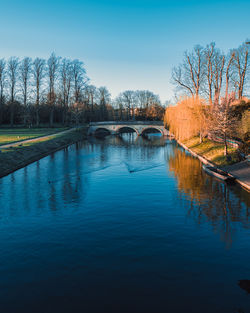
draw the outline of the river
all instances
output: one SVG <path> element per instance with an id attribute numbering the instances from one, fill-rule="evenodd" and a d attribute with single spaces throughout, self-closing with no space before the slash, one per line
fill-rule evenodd
<path id="1" fill-rule="evenodd" d="M 250 280 L 250 195 L 237 185 L 227 185 L 209 176 L 202 171 L 200 162 L 187 153 L 173 141 L 151 134 L 147 138 L 137 137 L 133 134 L 124 134 L 119 137 L 94 138 L 71 146 L 42 159 L 0 180 L 0 311 L 4 313 L 15 312 L 51 313 L 62 312 L 102 312 L 131 313 L 135 312 L 210 313 L 250 312 L 250 297 L 243 280 Z"/>

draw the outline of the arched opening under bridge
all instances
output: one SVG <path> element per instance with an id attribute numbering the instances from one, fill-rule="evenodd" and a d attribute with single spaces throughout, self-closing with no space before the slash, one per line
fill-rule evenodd
<path id="1" fill-rule="evenodd" d="M 94 133 L 95 136 L 98 137 L 105 137 L 111 134 L 110 130 L 106 128 L 102 127 L 100 127 L 96 129 Z"/>
<path id="2" fill-rule="evenodd" d="M 123 126 L 117 129 L 117 131 L 118 134 L 128 133 L 132 134 L 133 133 L 137 133 L 135 134 L 139 135 L 138 131 L 134 128 L 129 126 Z"/>
<path id="3" fill-rule="evenodd" d="M 153 134 L 157 134 L 155 135 L 159 134 L 163 135 L 163 131 L 160 129 L 156 127 L 146 127 L 148 128 L 144 128 L 141 133 L 142 136 L 152 135 Z"/>

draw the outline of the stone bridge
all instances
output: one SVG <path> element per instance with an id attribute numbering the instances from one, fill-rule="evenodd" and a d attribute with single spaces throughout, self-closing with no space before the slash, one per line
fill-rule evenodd
<path id="1" fill-rule="evenodd" d="M 169 131 L 164 127 L 163 122 L 153 121 L 108 121 L 106 122 L 93 122 L 89 124 L 88 135 L 93 135 L 98 131 L 108 131 L 110 134 L 115 135 L 121 133 L 126 129 L 128 128 L 136 132 L 138 136 L 140 136 L 151 129 L 153 129 L 159 132 L 164 136 L 168 136 L 169 135 Z"/>

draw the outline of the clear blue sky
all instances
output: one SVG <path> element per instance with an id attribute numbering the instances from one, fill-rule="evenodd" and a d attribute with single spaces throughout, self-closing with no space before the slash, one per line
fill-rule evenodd
<path id="1" fill-rule="evenodd" d="M 92 83 L 98 86 L 106 85 L 114 97 L 121 91 L 128 89 L 148 89 L 160 95 L 162 100 L 170 99 L 173 95 L 173 87 L 170 82 L 171 68 L 182 60 L 183 52 L 197 44 L 205 45 L 213 41 L 225 51 L 231 48 L 239 46 L 245 39 L 250 37 L 250 1 L 238 0 L 204 1 L 132 0 L 50 0 L 13 0 L 1 0 L 0 6 L 1 12 L 0 19 L 1 49 L 0 57 L 19 56 L 48 57 L 52 51 L 63 57 L 76 58 L 83 60 Z"/>

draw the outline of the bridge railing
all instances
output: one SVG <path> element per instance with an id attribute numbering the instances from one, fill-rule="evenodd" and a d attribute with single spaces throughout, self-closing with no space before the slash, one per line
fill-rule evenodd
<path id="1" fill-rule="evenodd" d="M 164 125 L 162 121 L 104 121 L 102 122 L 91 122 L 90 121 L 89 126 L 108 125 L 151 125 L 162 126 Z"/>

